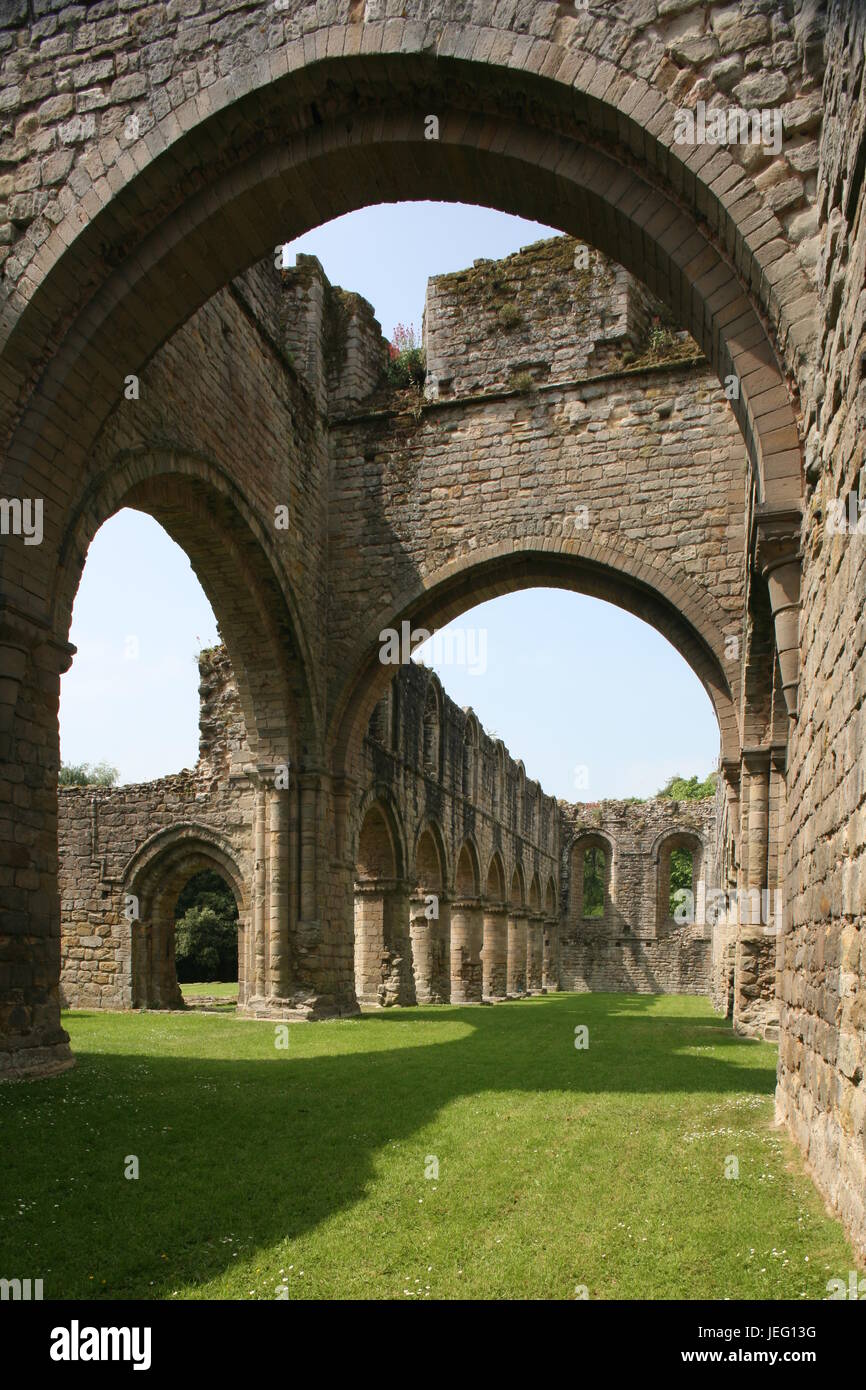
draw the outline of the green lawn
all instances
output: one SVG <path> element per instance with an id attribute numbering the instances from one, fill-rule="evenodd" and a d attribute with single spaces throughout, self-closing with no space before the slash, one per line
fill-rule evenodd
<path id="1" fill-rule="evenodd" d="M 236 999 L 238 994 L 238 986 L 237 981 L 231 982 L 208 982 L 185 983 L 180 986 L 183 996 L 197 997 L 201 996 Z"/>
<path id="2" fill-rule="evenodd" d="M 274 1298 L 283 1284 L 292 1298 L 574 1297 L 579 1284 L 594 1298 L 821 1298 L 831 1277 L 855 1267 L 840 1227 L 827 1216 L 792 1146 L 772 1124 L 775 1048 L 737 1038 L 703 998 L 560 994 L 486 1008 L 415 1008 L 314 1025 L 291 1025 L 288 1050 L 277 1050 L 274 1024 L 225 1016 L 71 1013 L 65 1017 L 79 1066 L 57 1079 L 0 1087 L 0 1275 L 43 1277 L 45 1297 Z M 589 1026 L 589 1049 L 574 1048 L 574 1029 Z M 140 1160 L 138 1180 L 123 1177 L 128 1154 Z M 727 1156 L 738 1159 L 739 1178 L 724 1178 Z"/>

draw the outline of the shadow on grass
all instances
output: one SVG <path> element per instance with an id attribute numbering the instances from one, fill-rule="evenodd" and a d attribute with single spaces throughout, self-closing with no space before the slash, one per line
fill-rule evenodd
<path id="1" fill-rule="evenodd" d="M 28 1220 L 0 1222 L 0 1257 L 7 1272 L 32 1268 L 36 1235 L 40 1268 L 64 1272 L 45 1284 L 60 1296 L 159 1297 L 182 1285 L 208 1280 L 231 1266 L 240 1240 L 242 1253 L 304 1234 L 360 1200 L 375 1175 L 376 1157 L 388 1144 L 408 1142 L 454 1100 L 487 1092 L 569 1096 L 773 1093 L 775 1070 L 722 1020 L 704 1015 L 653 1013 L 652 1000 L 596 995 L 563 995 L 488 1008 L 419 1008 L 368 1015 L 356 1022 L 316 1027 L 336 1030 L 334 1055 L 275 1054 L 273 1026 L 214 1018 L 213 1026 L 226 1027 L 225 1047 L 260 1051 L 260 1056 L 214 1058 L 78 1049 L 78 1068 L 50 1082 L 10 1088 L 0 1095 L 6 1192 L 26 1203 Z M 140 1160 L 140 1180 L 125 1181 L 123 1166 L 132 1153 Z M 574 1028 L 581 1023 L 589 1027 L 589 1050 L 574 1049 Z M 713 1043 L 714 1055 L 697 1056 L 687 1050 L 695 1039 Z M 457 1026 L 470 1032 L 436 1039 Z"/>

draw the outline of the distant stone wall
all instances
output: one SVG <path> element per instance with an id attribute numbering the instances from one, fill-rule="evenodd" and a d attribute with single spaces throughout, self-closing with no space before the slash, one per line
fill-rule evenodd
<path id="1" fill-rule="evenodd" d="M 711 994 L 712 930 L 705 920 L 703 908 L 706 890 L 715 886 L 713 857 L 714 801 L 685 802 L 657 799 L 644 802 L 613 801 L 574 805 L 560 803 L 562 825 L 561 846 L 562 917 L 560 931 L 560 985 L 562 989 Z M 670 853 L 675 848 L 685 848 L 692 854 L 693 912 L 684 907 L 694 921 L 679 924 L 670 914 Z M 584 855 L 594 848 L 604 855 L 604 900 L 601 916 L 588 916 L 583 900 Z"/>
<path id="2" fill-rule="evenodd" d="M 539 383 L 562 382 L 620 368 L 645 350 L 652 317 L 667 317 L 664 310 L 627 271 L 572 237 L 540 241 L 500 260 L 476 260 L 472 268 L 428 280 L 424 320 L 424 343 L 427 355 L 427 396 L 463 395 L 510 388 L 523 373 Z M 684 334 L 675 336 L 695 355 L 699 348 Z"/>

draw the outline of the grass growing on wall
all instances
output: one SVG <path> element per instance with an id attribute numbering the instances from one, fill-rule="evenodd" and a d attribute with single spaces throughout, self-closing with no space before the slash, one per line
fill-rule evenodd
<path id="1" fill-rule="evenodd" d="M 290 1297 L 468 1298 L 513 1297 L 571 1298 L 582 1284 L 593 1298 L 813 1298 L 826 1296 L 826 1281 L 855 1267 L 841 1228 L 828 1217 L 789 1141 L 771 1126 L 776 1049 L 736 1037 L 702 998 L 596 994 L 549 996 L 487 1008 L 415 1008 L 314 1025 L 290 1025 L 288 1049 L 277 1049 L 275 1024 L 220 1016 L 72 1013 L 65 1017 L 79 1065 L 60 1078 L 0 1088 L 0 1135 L 4 1168 L 0 1208 L 0 1267 L 44 1280 L 45 1297 L 273 1298 L 286 1286 Z M 129 1155 L 139 1158 L 139 1179 L 123 1178 Z M 573 1046 L 578 1025 L 589 1028 L 589 1048 Z M 740 1177 L 724 1177 L 733 1155 Z"/>

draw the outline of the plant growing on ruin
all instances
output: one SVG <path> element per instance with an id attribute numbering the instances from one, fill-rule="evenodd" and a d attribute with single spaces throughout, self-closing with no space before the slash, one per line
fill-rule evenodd
<path id="1" fill-rule="evenodd" d="M 62 764 L 59 771 L 58 780 L 58 785 L 63 787 L 82 786 L 92 786 L 107 787 L 115 785 L 119 775 L 118 770 L 104 762 L 94 765 L 88 763 L 74 764 Z"/>
<path id="2" fill-rule="evenodd" d="M 716 773 L 710 773 L 703 781 L 699 781 L 696 774 L 686 780 L 678 774 L 673 775 L 656 795 L 660 799 L 667 799 L 679 801 L 690 800 L 704 800 L 714 796 L 716 787 Z"/>
<path id="3" fill-rule="evenodd" d="M 530 372 L 526 371 L 520 371 L 512 373 L 509 384 L 510 389 L 521 392 L 532 390 L 534 386 L 534 380 Z"/>
<path id="4" fill-rule="evenodd" d="M 516 305 L 512 303 L 506 303 L 500 309 L 497 316 L 498 322 L 503 331 L 510 332 L 522 322 L 522 316 Z"/>
<path id="5" fill-rule="evenodd" d="M 401 389 L 411 387 L 422 388 L 426 374 L 426 353 L 417 338 L 414 326 L 398 323 L 395 328 L 393 337 L 389 345 L 389 359 L 386 369 L 387 382 L 392 386 Z"/>

